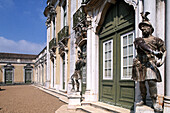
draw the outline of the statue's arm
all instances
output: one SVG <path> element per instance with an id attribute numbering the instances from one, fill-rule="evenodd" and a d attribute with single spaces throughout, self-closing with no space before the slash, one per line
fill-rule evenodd
<path id="1" fill-rule="evenodd" d="M 146 53 L 153 53 L 153 51 L 145 42 L 142 38 L 136 38 L 134 43 L 135 45 L 136 50 L 138 48 L 139 48 Z"/>
<path id="2" fill-rule="evenodd" d="M 165 63 L 166 53 L 166 49 L 164 41 L 158 38 L 157 44 L 159 45 L 157 45 L 159 50 L 162 54 L 161 58 L 157 61 L 157 65 L 159 68 L 162 64 L 163 66 L 164 61 Z"/>
<path id="3" fill-rule="evenodd" d="M 159 58 L 161 55 L 162 57 L 162 52 L 153 50 L 148 46 L 142 38 L 137 38 L 134 43 L 136 48 L 140 48 L 143 52 L 152 54 Z"/>

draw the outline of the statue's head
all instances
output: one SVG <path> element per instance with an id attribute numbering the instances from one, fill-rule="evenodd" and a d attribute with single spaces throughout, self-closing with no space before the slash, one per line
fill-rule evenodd
<path id="1" fill-rule="evenodd" d="M 147 19 L 147 15 L 151 14 L 148 12 L 147 11 L 144 15 L 143 11 L 141 14 L 142 18 L 142 22 L 140 23 L 139 24 L 139 28 L 142 32 L 143 36 L 147 36 L 153 33 L 154 31 L 154 29 L 151 23 L 150 24 L 148 17 Z"/>
<path id="2" fill-rule="evenodd" d="M 79 60 L 81 58 L 83 58 L 82 52 L 80 51 L 78 51 L 78 56 Z"/>

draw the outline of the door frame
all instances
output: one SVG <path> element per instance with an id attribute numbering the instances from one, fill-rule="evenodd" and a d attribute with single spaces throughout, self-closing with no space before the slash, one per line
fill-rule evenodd
<path id="1" fill-rule="evenodd" d="M 25 75 L 26 77 L 26 69 L 31 69 L 31 84 L 33 81 L 33 66 L 30 65 L 32 64 L 26 64 L 28 65 L 24 66 L 24 70 L 23 79 L 25 84 L 26 82 L 25 78 L 26 79 Z M 38 68 L 37 67 L 37 69 L 38 69 Z"/>
<path id="2" fill-rule="evenodd" d="M 6 74 L 6 69 L 12 69 L 12 83 L 10 84 L 14 84 L 14 68 L 15 70 L 14 66 L 9 63 L 10 64 L 5 65 L 3 68 L 3 81 L 5 85 L 6 83 L 6 75 L 5 72 Z"/>
<path id="3" fill-rule="evenodd" d="M 121 34 L 136 30 L 135 29 L 135 12 L 133 9 L 133 13 L 130 13 L 128 14 L 132 14 L 133 17 L 131 17 L 131 15 L 129 15 L 130 19 L 128 17 L 127 20 L 123 20 L 128 13 L 123 13 L 125 16 L 122 16 L 120 19 L 119 16 L 121 16 L 116 14 L 122 14 L 122 13 L 118 12 L 115 13 L 115 17 L 114 15 L 115 21 L 112 20 L 107 22 L 103 21 L 103 23 L 105 23 L 104 27 L 103 32 L 99 33 L 99 101 L 105 101 L 106 100 L 107 103 L 113 104 L 118 106 L 122 106 L 126 108 L 133 109 L 132 106 L 130 105 L 135 103 L 133 103 L 135 100 L 135 84 L 133 80 L 121 80 L 121 50 Z M 105 85 L 102 84 L 103 78 L 102 79 L 103 73 L 103 62 L 102 64 L 103 58 L 103 42 L 106 40 L 112 39 L 112 35 L 113 37 L 113 54 L 115 54 L 115 56 L 113 56 L 113 80 L 111 80 L 115 83 L 111 83 L 111 81 L 105 81 L 108 82 L 108 87 L 106 83 L 105 86 L 106 87 L 107 87 L 113 90 L 113 93 L 109 90 L 104 91 L 104 92 L 109 91 L 111 92 L 109 92 L 104 94 L 103 93 L 102 87 Z M 133 96 L 133 98 L 131 98 L 128 100 L 125 99 L 127 98 L 121 97 L 121 96 L 126 94 L 126 90 L 125 86 L 127 85 L 128 86 L 127 89 L 131 91 Z M 112 99 L 113 99 L 113 102 L 108 102 L 107 100 L 108 100 L 111 101 L 106 97 L 105 99 L 103 96 L 103 100 L 102 100 L 102 96 L 104 95 L 105 97 L 105 94 L 114 96 Z M 115 6 L 117 12 L 119 7 L 120 10 L 120 7 L 118 3 L 118 8 L 117 6 Z M 110 24 L 114 25 L 113 28 L 111 26 L 110 28 Z M 128 96 L 132 94 L 130 92 L 129 95 L 126 97 L 129 98 Z M 108 11 L 106 11 L 105 14 L 106 16 Z M 131 106 L 131 107 L 128 107 L 128 102 L 129 102 L 129 106 Z M 126 3 L 121 2 L 123 1 L 120 2 L 124 4 Z M 131 100 L 133 100 L 133 102 L 129 101 Z M 127 8 L 130 8 L 126 6 Z M 114 8 L 113 11 L 115 11 Z M 131 9 L 130 11 L 132 11 Z M 103 17 L 105 18 L 107 17 Z M 102 19 L 104 20 L 106 19 Z M 112 30 L 110 29 L 112 28 Z M 120 22 L 121 21 L 123 22 Z M 128 23 L 129 22 L 131 23 Z M 115 77 L 117 78 L 114 78 Z"/>
<path id="4" fill-rule="evenodd" d="M 26 70 L 31 70 L 31 82 L 29 83 L 32 83 L 33 69 L 31 68 L 25 68 L 24 71 L 24 83 L 27 83 L 26 78 Z"/>

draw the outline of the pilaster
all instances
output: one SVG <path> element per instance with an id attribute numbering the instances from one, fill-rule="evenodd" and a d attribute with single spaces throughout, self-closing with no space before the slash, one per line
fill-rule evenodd
<path id="1" fill-rule="evenodd" d="M 86 19 L 88 20 L 86 21 L 91 21 L 92 23 L 92 27 L 90 24 L 87 30 L 87 79 L 86 88 L 85 97 L 85 101 L 97 101 L 98 99 L 98 75 L 99 77 L 98 72 L 98 38 L 95 33 L 94 30 L 96 28 L 92 28 L 95 26 L 95 21 L 94 23 L 90 17 Z M 91 15 L 92 11 L 91 13 L 90 11 L 88 15 Z"/>
<path id="2" fill-rule="evenodd" d="M 48 24 L 46 24 L 47 26 L 47 74 L 46 78 L 47 76 L 46 81 L 46 87 L 49 88 L 50 86 L 50 55 L 49 48 L 50 34 L 50 25 L 51 27 L 50 23 L 45 22 Z M 48 18 L 47 19 L 48 21 Z"/>
<path id="3" fill-rule="evenodd" d="M 170 64 L 170 37 L 169 39 L 170 33 L 170 25 L 169 27 L 170 23 L 170 12 L 169 14 L 170 10 L 170 6 L 169 8 L 170 2 L 170 0 L 166 0 L 166 33 L 165 31 L 166 35 L 166 48 L 167 52 L 166 63 L 166 95 L 169 96 L 170 96 L 170 74 L 169 76 L 170 72 L 170 68 L 169 70 Z"/>

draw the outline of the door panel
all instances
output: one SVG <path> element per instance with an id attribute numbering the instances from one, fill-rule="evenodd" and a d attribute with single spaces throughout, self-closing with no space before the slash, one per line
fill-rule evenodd
<path id="1" fill-rule="evenodd" d="M 32 69 L 25 69 L 25 83 L 31 83 L 31 81 Z"/>
<path id="2" fill-rule="evenodd" d="M 123 73 L 121 72 L 123 71 L 125 72 L 122 67 L 123 60 L 121 60 L 122 56 L 121 57 L 123 50 L 121 47 L 121 36 L 126 33 L 134 31 L 134 18 L 135 14 L 134 11 L 133 6 L 130 6 L 123 1 L 124 0 L 120 0 L 116 2 L 116 4 L 110 6 L 107 13 L 106 12 L 105 20 L 101 29 L 99 33 L 99 39 L 100 37 L 99 44 L 99 53 L 100 57 L 99 62 L 99 72 L 100 78 L 99 82 L 100 88 L 100 93 L 99 100 L 108 103 L 115 105 L 120 106 L 131 109 L 133 105 L 134 101 L 134 83 L 135 82 L 130 79 L 122 79 L 121 77 Z M 103 78 L 105 67 L 104 68 L 105 62 L 104 64 L 103 59 L 105 59 L 105 54 L 104 56 L 105 49 L 104 44 L 111 39 L 113 43 L 112 52 L 112 68 L 113 70 L 111 71 L 112 75 L 112 79 L 107 80 Z M 126 53 L 129 54 L 129 51 Z"/>
<path id="3" fill-rule="evenodd" d="M 99 64 L 100 70 L 100 101 L 106 102 L 108 103 L 115 104 L 115 101 L 116 93 L 114 93 L 116 86 L 116 81 L 115 83 L 116 77 L 114 71 L 114 65 L 115 61 L 114 59 L 115 55 L 113 53 L 114 53 L 114 49 L 113 49 L 115 45 L 114 42 L 114 40 L 116 36 L 114 35 L 110 36 L 109 36 L 101 40 L 100 41 L 100 58 L 99 56 L 100 60 Z M 105 49 L 108 47 L 102 47 L 106 45 L 104 44 L 107 44 L 107 42 L 111 42 L 112 44 L 112 48 L 111 46 L 112 51 L 112 57 L 111 55 L 112 61 L 111 60 L 112 64 L 112 72 L 111 70 L 112 75 L 111 76 L 113 77 L 108 78 L 104 77 L 105 72 L 103 72 L 107 70 L 107 67 L 104 60 L 107 58 L 105 55 L 106 52 L 110 50 Z"/>
<path id="4" fill-rule="evenodd" d="M 5 69 L 5 83 L 7 84 L 11 84 L 12 82 L 12 77 L 13 73 L 12 69 Z"/>

